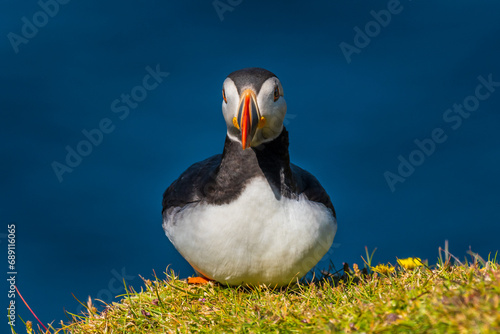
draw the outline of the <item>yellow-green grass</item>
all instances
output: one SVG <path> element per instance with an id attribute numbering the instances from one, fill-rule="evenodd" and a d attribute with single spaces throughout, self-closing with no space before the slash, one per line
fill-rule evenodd
<path id="1" fill-rule="evenodd" d="M 139 293 L 129 287 L 119 302 L 107 305 L 104 311 L 98 312 L 94 305 L 100 302 L 89 300 L 86 304 L 86 315 L 73 315 L 73 322 L 50 325 L 48 333 L 165 333 L 204 332 L 208 333 L 347 332 L 365 332 L 369 333 L 392 332 L 421 333 L 500 333 L 500 266 L 495 259 L 483 260 L 476 255 L 471 263 L 456 263 L 452 265 L 441 261 L 430 267 L 415 258 L 397 261 L 398 265 L 395 270 L 371 265 L 371 257 L 367 253 L 366 269 L 360 270 L 357 265 L 347 266 L 338 274 L 324 273 L 322 278 L 279 289 L 268 287 L 228 287 L 213 283 L 202 285 L 191 285 L 169 272 L 164 279 L 157 278 L 144 280 L 144 285 Z M 29 333 L 33 324 L 29 323 L 26 329 Z M 32 333 L 44 332 L 33 328 Z M 386 268 L 393 268 L 389 263 Z"/>

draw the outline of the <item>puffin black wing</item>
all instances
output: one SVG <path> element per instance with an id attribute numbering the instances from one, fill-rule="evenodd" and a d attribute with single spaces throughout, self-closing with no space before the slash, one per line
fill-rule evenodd
<path id="1" fill-rule="evenodd" d="M 336 218 L 336 213 L 332 203 L 329 196 L 325 190 L 314 176 L 305 170 L 292 163 L 290 165 L 296 183 L 298 195 L 299 194 L 303 193 L 309 200 L 320 203 L 324 204 L 327 208 L 331 209 L 334 217 Z"/>
<path id="2" fill-rule="evenodd" d="M 162 214 L 170 207 L 183 207 L 188 204 L 201 201 L 211 189 L 207 189 L 213 182 L 217 172 L 217 170 L 221 162 L 222 155 L 219 154 L 194 164 L 181 174 L 179 178 L 172 183 L 163 194 L 163 198 L 162 205 L 163 205 Z"/>

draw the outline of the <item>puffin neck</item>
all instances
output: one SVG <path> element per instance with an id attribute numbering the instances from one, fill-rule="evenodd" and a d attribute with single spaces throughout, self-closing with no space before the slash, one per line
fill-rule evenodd
<path id="1" fill-rule="evenodd" d="M 231 172 L 235 175 L 239 175 L 239 179 L 245 183 L 255 177 L 260 176 L 265 177 L 275 192 L 276 197 L 284 196 L 288 198 L 296 198 L 296 186 L 290 166 L 290 161 L 288 149 L 288 133 L 284 126 L 281 134 L 271 142 L 264 143 L 258 146 L 243 150 L 240 143 L 232 140 L 228 136 L 226 139 L 221 163 L 219 167 L 219 173 L 225 171 L 221 174 L 226 175 Z"/>

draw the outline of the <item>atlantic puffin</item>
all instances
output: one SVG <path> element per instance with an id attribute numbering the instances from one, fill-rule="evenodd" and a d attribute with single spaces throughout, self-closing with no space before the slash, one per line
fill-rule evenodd
<path id="1" fill-rule="evenodd" d="M 223 152 L 192 165 L 164 191 L 162 204 L 163 228 L 172 244 L 194 269 L 202 281 L 213 280 L 229 286 L 252 285 L 284 286 L 294 283 L 312 269 L 331 247 L 337 228 L 336 213 L 328 194 L 313 175 L 290 162 L 288 133 L 283 124 L 287 108 L 281 82 L 275 74 L 262 68 L 246 68 L 230 73 L 222 84 L 222 110 L 227 129 Z"/>

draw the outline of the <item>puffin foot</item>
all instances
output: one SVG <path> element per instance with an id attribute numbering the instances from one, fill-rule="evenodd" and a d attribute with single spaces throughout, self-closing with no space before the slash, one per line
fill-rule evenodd
<path id="1" fill-rule="evenodd" d="M 199 276 L 197 277 L 189 277 L 187 280 L 188 284 L 206 284 L 212 281 L 214 281 L 205 277 Z"/>

